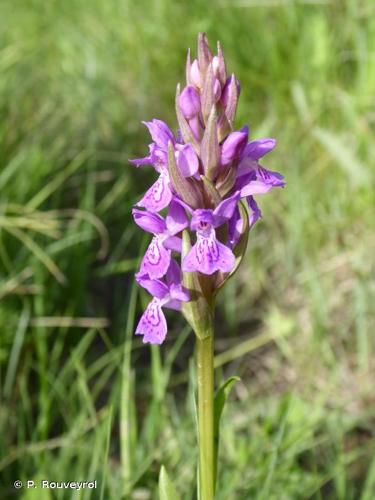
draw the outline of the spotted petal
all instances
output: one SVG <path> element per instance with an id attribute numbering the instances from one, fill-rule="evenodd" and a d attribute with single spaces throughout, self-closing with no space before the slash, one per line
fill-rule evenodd
<path id="1" fill-rule="evenodd" d="M 165 339 L 167 332 L 167 324 L 159 299 L 154 298 L 150 303 L 143 314 L 136 328 L 136 334 L 143 335 L 143 343 L 161 344 Z"/>
<path id="2" fill-rule="evenodd" d="M 162 243 L 160 238 L 154 237 L 151 242 L 144 256 L 141 264 L 140 273 L 143 274 L 148 274 L 151 279 L 156 279 L 160 278 L 165 275 L 167 271 L 170 264 L 171 256 L 171 250 L 165 248 Z"/>
<path id="3" fill-rule="evenodd" d="M 165 174 L 161 174 L 155 183 L 149 188 L 144 196 L 137 204 L 138 206 L 143 207 L 147 209 L 152 212 L 159 212 L 164 208 L 168 206 L 172 199 L 172 194 L 171 190 L 169 186 L 169 179 Z"/>
<path id="4" fill-rule="evenodd" d="M 197 271 L 207 275 L 210 275 L 219 270 L 223 272 L 230 272 L 233 268 L 235 264 L 235 256 L 231 250 L 217 240 L 214 234 L 209 237 L 198 235 L 196 244 L 193 246 L 185 257 L 182 263 L 182 270 L 186 272 L 192 272 Z"/>

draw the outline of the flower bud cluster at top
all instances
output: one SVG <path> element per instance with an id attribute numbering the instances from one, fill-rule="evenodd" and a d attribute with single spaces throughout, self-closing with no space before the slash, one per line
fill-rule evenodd
<path id="1" fill-rule="evenodd" d="M 137 326 L 136 333 L 142 335 L 145 342 L 162 344 L 168 331 L 162 307 L 167 307 L 180 310 L 183 302 L 190 301 L 189 292 L 182 284 L 182 273 L 198 273 L 211 277 L 211 284 L 214 288 L 220 286 L 236 266 L 237 248 L 242 237 L 262 214 L 253 196 L 284 185 L 283 175 L 266 169 L 259 164 L 260 159 L 276 146 L 275 139 L 265 138 L 248 141 L 249 129 L 245 126 L 238 130 L 234 130 L 234 122 L 240 91 L 240 84 L 234 75 L 228 76 L 221 46 L 217 43 L 217 54 L 213 55 L 209 48 L 206 35 L 201 33 L 198 37 L 198 58 L 191 61 L 189 50 L 186 66 L 186 86 L 181 90 L 178 84 L 176 98 L 176 114 L 179 127 L 176 136 L 165 123 L 156 119 L 145 123 L 153 140 L 149 147 L 149 154 L 143 158 L 130 160 L 135 166 L 152 165 L 158 175 L 156 182 L 151 186 L 133 210 L 133 216 L 137 225 L 154 236 L 144 256 L 136 279 L 153 297 Z M 186 229 L 193 238 L 193 245 L 184 256 L 180 265 L 176 261 L 182 250 L 182 233 Z M 246 220 L 242 216 L 245 205 Z"/>

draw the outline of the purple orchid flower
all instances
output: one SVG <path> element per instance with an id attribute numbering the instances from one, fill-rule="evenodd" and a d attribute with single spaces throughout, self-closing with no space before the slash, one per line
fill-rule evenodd
<path id="1" fill-rule="evenodd" d="M 259 165 L 258 160 L 272 150 L 276 145 L 276 140 L 272 138 L 264 138 L 249 142 L 243 150 L 237 169 L 236 176 L 237 179 L 235 189 L 241 191 L 241 198 L 251 196 L 257 194 L 264 194 L 274 187 L 283 187 L 285 184 L 283 176 L 277 172 L 274 172 Z"/>
<path id="2" fill-rule="evenodd" d="M 143 122 L 148 128 L 154 142 L 149 146 L 150 152 L 149 156 L 142 158 L 130 160 L 130 162 L 138 166 L 149 164 L 153 165 L 159 176 L 155 183 L 148 189 L 143 197 L 137 204 L 137 206 L 144 208 L 151 212 L 156 213 L 167 207 L 171 202 L 173 195 L 168 169 L 168 143 L 171 142 L 175 149 L 175 154 L 178 166 L 183 176 L 188 177 L 197 175 L 199 165 L 199 160 L 194 150 L 190 144 L 180 144 L 176 141 L 172 132 L 166 124 L 160 120 L 155 119 L 150 122 Z"/>
<path id="3" fill-rule="evenodd" d="M 145 208 L 151 212 L 158 212 L 169 205 L 173 196 L 170 184 L 167 166 L 168 142 L 175 144 L 175 139 L 172 132 L 166 124 L 160 120 L 155 119 L 149 122 L 143 122 L 148 129 L 154 142 L 149 145 L 150 154 L 143 158 L 129 160 L 137 166 L 141 166 L 149 164 L 153 165 L 159 176 L 155 183 L 149 188 L 141 200 L 136 205 Z"/>
<path id="4" fill-rule="evenodd" d="M 140 271 L 142 275 L 147 274 L 152 279 L 158 279 L 165 275 L 170 265 L 171 259 L 171 250 L 181 252 L 181 238 L 175 236 L 188 226 L 188 221 L 185 211 L 179 203 L 172 201 L 170 205 L 166 219 L 164 219 L 158 214 L 137 209 L 133 209 L 132 213 L 136 224 L 146 231 L 152 233 L 154 236 L 143 258 Z"/>
<path id="5" fill-rule="evenodd" d="M 185 302 L 189 300 L 189 293 L 182 287 L 181 280 L 181 272 L 177 263 L 172 259 L 164 280 L 152 280 L 147 274 L 137 273 L 136 278 L 137 282 L 150 293 L 153 297 L 139 321 L 136 330 L 136 334 L 143 335 L 143 343 L 161 344 L 165 339 L 167 332 L 167 324 L 165 316 L 162 309 L 163 307 L 181 311 L 181 302 Z"/>
<path id="6" fill-rule="evenodd" d="M 235 262 L 235 257 L 231 249 L 216 239 L 215 229 L 220 226 L 231 218 L 233 214 L 239 199 L 239 193 L 236 193 L 230 197 L 224 200 L 213 210 L 209 209 L 198 209 L 192 212 L 191 229 L 197 233 L 197 241 L 182 261 L 182 270 L 185 272 L 192 272 L 197 271 L 203 274 L 210 275 L 217 271 L 229 272 L 233 269 Z"/>

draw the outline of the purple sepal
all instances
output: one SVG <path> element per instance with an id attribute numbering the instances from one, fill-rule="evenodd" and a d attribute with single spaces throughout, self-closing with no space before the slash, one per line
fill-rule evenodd
<path id="1" fill-rule="evenodd" d="M 167 227 L 164 219 L 160 215 L 142 210 L 137 209 L 133 207 L 132 213 L 135 223 L 144 230 L 153 234 L 161 234 L 166 231 Z"/>
<path id="2" fill-rule="evenodd" d="M 129 159 L 129 162 L 137 167 L 145 165 L 149 165 L 153 164 L 154 160 L 152 153 L 151 146 L 149 146 L 150 152 L 151 153 L 147 156 L 142 158 L 134 159 Z"/>
<path id="3" fill-rule="evenodd" d="M 153 296 L 159 299 L 163 299 L 169 292 L 168 286 L 160 280 L 154 280 L 149 278 L 148 274 L 143 274 L 140 272 L 135 275 L 137 283 L 144 288 Z"/>
<path id="4" fill-rule="evenodd" d="M 271 138 L 264 138 L 255 140 L 248 143 L 244 150 L 242 154 L 242 158 L 249 158 L 252 160 L 258 160 L 269 152 L 274 149 L 277 143 L 275 139 Z"/>
<path id="5" fill-rule="evenodd" d="M 172 132 L 168 126 L 162 121 L 157 119 L 153 119 L 152 121 L 148 122 L 142 122 L 148 129 L 153 140 L 157 146 L 163 150 L 167 151 L 168 146 L 168 142 L 171 141 L 174 145 L 175 140 Z"/>

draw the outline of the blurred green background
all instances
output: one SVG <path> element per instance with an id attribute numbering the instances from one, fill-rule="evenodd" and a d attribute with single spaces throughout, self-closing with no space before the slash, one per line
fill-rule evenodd
<path id="1" fill-rule="evenodd" d="M 375 496 L 375 357 L 374 326 L 375 8 L 372 0 L 310 1 L 179 1 L 71 0 L 2 0 L 0 4 L 0 461 L 0 497 L 34 499 L 156 499 L 158 470 L 164 463 L 184 499 L 194 499 L 196 449 L 191 358 L 195 340 L 180 315 L 170 314 L 168 340 L 162 348 L 143 346 L 132 329 L 149 297 L 134 285 L 133 274 L 146 241 L 130 219 L 130 208 L 154 177 L 152 169 L 135 170 L 126 160 L 146 154 L 149 137 L 140 121 L 158 117 L 175 127 L 174 98 L 176 81 L 183 81 L 186 48 L 194 49 L 197 32 L 206 31 L 213 46 L 220 38 L 229 68 L 241 79 L 242 91 L 236 125 L 250 124 L 252 138 L 270 135 L 278 138 L 278 147 L 263 164 L 286 175 L 287 187 L 259 200 L 265 218 L 253 228 L 246 261 L 220 297 L 217 315 L 217 381 L 235 373 L 240 376 L 224 414 L 217 499 L 348 499 L 373 500 Z M 13 480 L 98 480 L 98 489 L 81 491 L 13 489 Z"/>

